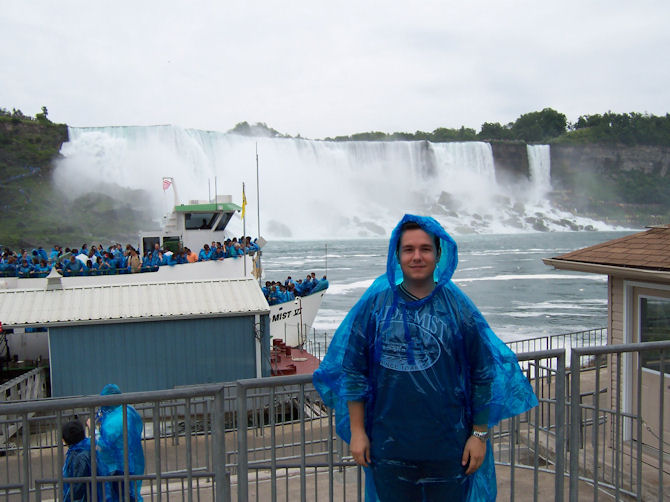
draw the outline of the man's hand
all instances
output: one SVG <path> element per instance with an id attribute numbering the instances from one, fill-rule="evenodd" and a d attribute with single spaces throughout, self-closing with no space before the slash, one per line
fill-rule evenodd
<path id="1" fill-rule="evenodd" d="M 486 449 L 486 443 L 475 437 L 471 436 L 466 442 L 462 457 L 462 466 L 469 465 L 465 473 L 466 475 L 470 475 L 477 471 L 483 462 L 485 457 Z"/>
<path id="2" fill-rule="evenodd" d="M 367 434 L 363 431 L 352 431 L 352 434 L 350 444 L 350 450 L 356 463 L 364 467 L 368 467 L 370 460 L 370 443 Z"/>
<path id="3" fill-rule="evenodd" d="M 356 463 L 361 466 L 368 467 L 370 460 L 370 444 L 369 439 L 365 431 L 364 422 L 364 402 L 360 401 L 348 401 L 348 406 L 350 421 L 351 438 L 350 445 L 350 450 Z"/>

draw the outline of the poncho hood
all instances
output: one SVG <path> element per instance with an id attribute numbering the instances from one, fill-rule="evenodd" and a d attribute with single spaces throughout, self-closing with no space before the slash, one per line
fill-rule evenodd
<path id="1" fill-rule="evenodd" d="M 430 217 L 406 214 L 400 221 L 393 231 L 390 238 L 387 261 L 387 269 L 386 276 L 389 284 L 394 290 L 403 280 L 403 275 L 398 258 L 397 252 L 402 233 L 401 229 L 404 224 L 408 222 L 415 222 L 426 232 L 432 236 L 439 238 L 441 250 L 439 259 L 434 274 L 435 281 L 439 287 L 450 281 L 457 266 L 458 261 L 457 252 L 457 244 L 453 239 L 436 220 Z"/>
<path id="2" fill-rule="evenodd" d="M 102 389 L 101 394 L 102 396 L 120 394 L 122 393 L 118 385 L 114 384 L 108 384 Z M 98 421 L 100 417 L 107 414 L 119 406 L 120 405 L 114 406 L 101 406 L 98 415 Z"/>

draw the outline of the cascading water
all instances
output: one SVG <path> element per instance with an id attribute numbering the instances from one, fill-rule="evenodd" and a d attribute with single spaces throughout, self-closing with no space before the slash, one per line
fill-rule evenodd
<path id="1" fill-rule="evenodd" d="M 532 197 L 535 203 L 541 203 L 546 200 L 546 196 L 551 190 L 550 168 L 551 164 L 550 151 L 549 145 L 527 145 L 527 152 L 529 165 L 530 179 L 532 186 Z"/>
<path id="2" fill-rule="evenodd" d="M 155 198 L 156 220 L 171 208 L 172 194 L 161 197 L 161 177 L 168 176 L 175 178 L 182 204 L 194 199 L 206 200 L 213 195 L 215 177 L 218 193 L 232 194 L 234 202 L 241 203 L 242 182 L 246 183 L 247 211 L 247 233 L 256 233 L 256 147 L 260 158 L 260 209 L 261 233 L 267 238 L 343 238 L 386 235 L 405 212 L 432 214 L 454 233 L 488 232 L 509 233 L 533 230 L 566 230 L 571 226 L 598 225 L 590 220 L 580 220 L 572 215 L 558 212 L 542 200 L 549 187 L 548 146 L 529 146 L 531 177 L 528 186 L 501 186 L 497 183 L 491 145 L 483 142 L 450 143 L 410 142 L 336 142 L 281 138 L 254 137 L 165 126 L 144 127 L 69 128 L 70 139 L 60 150 L 63 156 L 55 173 L 56 184 L 67 183 L 69 193 L 93 190 L 100 180 L 133 189 L 144 189 Z M 242 223 L 232 222 L 234 232 L 241 233 Z"/>

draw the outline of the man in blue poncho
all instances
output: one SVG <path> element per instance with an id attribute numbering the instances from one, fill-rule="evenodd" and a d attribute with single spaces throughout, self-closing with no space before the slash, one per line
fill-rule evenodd
<path id="1" fill-rule="evenodd" d="M 530 409 L 537 401 L 512 352 L 494 334 L 477 308 L 451 281 L 457 262 L 457 245 L 434 218 L 406 215 L 392 233 L 388 251 L 387 273 L 376 280 L 352 309 L 336 332 L 324 360 L 314 375 L 314 383 L 326 403 L 336 409 L 337 432 L 349 445 L 355 461 L 366 468 L 366 500 L 371 501 L 491 501 L 496 499 L 496 482 L 488 429 L 503 419 Z"/>
<path id="2" fill-rule="evenodd" d="M 98 441 L 100 463 L 106 466 L 106 475 L 115 476 L 123 476 L 125 464 L 123 418 L 123 405 L 115 406 L 102 406 L 98 414 L 99 432 Z M 127 405 L 127 417 L 128 471 L 129 475 L 144 475 L 145 460 L 141 440 L 143 425 L 142 418 L 133 406 Z M 123 482 L 105 483 L 106 502 L 114 502 L 123 501 L 125 489 Z M 130 500 L 134 502 L 142 502 L 143 498 L 140 496 L 141 480 L 130 481 L 129 488 Z M 108 384 L 103 388 L 101 395 L 121 394 L 118 386 L 114 384 Z"/>

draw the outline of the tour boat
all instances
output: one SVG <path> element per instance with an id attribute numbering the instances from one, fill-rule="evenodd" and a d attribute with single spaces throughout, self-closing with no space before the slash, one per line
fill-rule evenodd
<path id="1" fill-rule="evenodd" d="M 196 253 L 207 243 L 225 241 L 229 236 L 224 232 L 234 213 L 243 209 L 232 202 L 232 197 L 228 195 L 217 195 L 213 201 L 191 201 L 187 204 L 175 204 L 170 214 L 165 217 L 161 230 L 150 232 L 140 232 L 139 239 L 140 246 L 139 255 L 143 255 L 144 249 L 153 249 L 156 244 L 163 250 L 175 251 L 187 247 Z M 261 278 L 262 250 L 230 258 L 154 267 L 138 273 L 130 273 L 126 270 L 92 275 L 66 275 L 59 279 L 62 288 L 136 283 L 140 282 L 153 283 L 219 279 L 231 279 L 243 277 Z M 315 318 L 326 290 L 322 289 L 315 293 L 286 302 L 270 306 L 270 333 L 273 339 L 281 340 L 289 347 L 303 346 L 307 333 Z M 0 277 L 0 289 L 46 289 L 49 279 L 45 277 Z M 256 243 L 261 249 L 266 243 L 260 236 Z M 61 275 L 53 268 L 50 277 Z"/>

